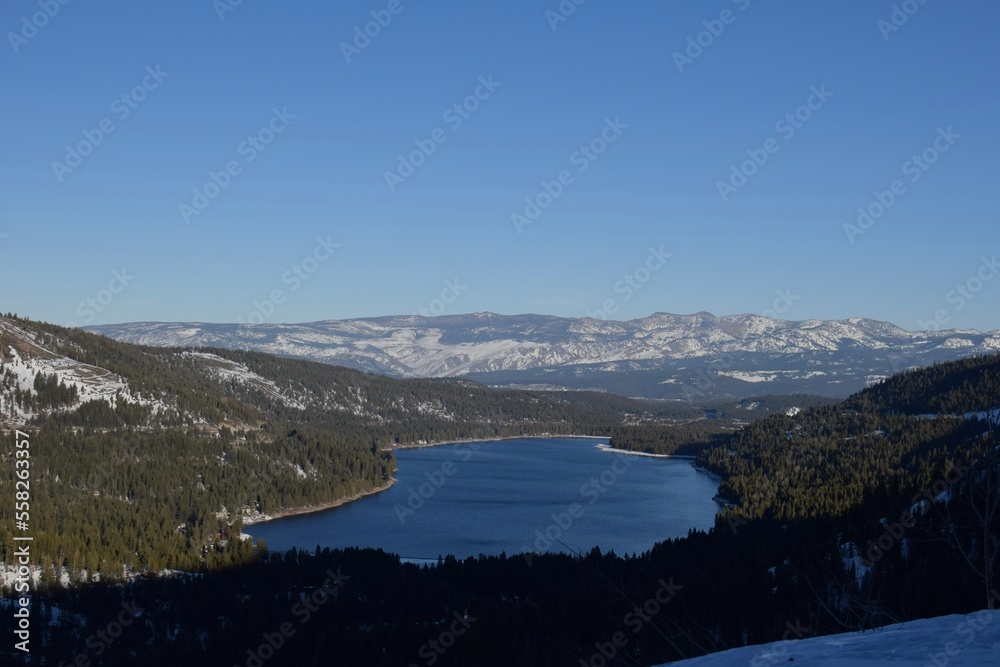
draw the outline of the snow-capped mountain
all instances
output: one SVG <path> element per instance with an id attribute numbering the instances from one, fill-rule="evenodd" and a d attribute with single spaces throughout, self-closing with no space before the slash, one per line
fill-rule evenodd
<path id="1" fill-rule="evenodd" d="M 1000 332 L 983 333 L 972 330 L 911 332 L 889 323 L 860 318 L 831 321 L 812 320 L 793 322 L 749 314 L 717 317 L 705 312 L 688 315 L 657 313 L 642 319 L 622 321 L 530 315 L 507 316 L 488 313 L 435 317 L 404 316 L 294 324 L 263 324 L 257 325 L 147 322 L 89 327 L 92 331 L 132 343 L 156 346 L 209 346 L 253 350 L 332 363 L 399 377 L 466 377 L 491 384 L 606 389 L 625 394 L 655 397 L 736 396 L 800 392 L 842 396 L 898 370 L 1000 349 Z"/>

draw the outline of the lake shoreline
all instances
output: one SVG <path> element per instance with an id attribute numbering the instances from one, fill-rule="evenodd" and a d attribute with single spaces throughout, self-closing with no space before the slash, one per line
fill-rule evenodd
<path id="1" fill-rule="evenodd" d="M 566 435 L 558 434 L 543 434 L 539 435 L 527 435 L 486 438 L 475 438 L 457 439 L 435 442 L 402 443 L 383 448 L 379 451 L 390 451 L 416 449 L 449 445 L 491 442 L 499 442 L 526 439 L 583 439 L 610 440 L 609 436 L 598 436 L 570 434 Z"/>
<path id="2" fill-rule="evenodd" d="M 377 487 L 339 499 L 316 505 L 309 505 L 296 508 L 282 509 L 269 514 L 261 514 L 256 516 L 243 518 L 243 526 L 250 526 L 265 523 L 277 519 L 320 512 L 342 506 L 389 489 L 398 481 L 393 477 L 383 484 Z"/>
<path id="3" fill-rule="evenodd" d="M 690 455 L 666 454 L 658 454 L 615 448 L 608 445 L 598 445 L 597 448 L 604 452 L 624 454 L 628 455 L 667 459 L 695 461 L 698 457 Z M 696 470 L 701 470 L 696 467 Z"/>

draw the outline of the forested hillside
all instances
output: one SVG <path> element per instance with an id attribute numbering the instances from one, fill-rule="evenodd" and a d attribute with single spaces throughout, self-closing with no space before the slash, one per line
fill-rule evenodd
<path id="1" fill-rule="evenodd" d="M 734 505 L 733 511 L 746 518 L 768 517 L 782 519 L 839 516 L 861 505 L 873 495 L 898 496 L 913 488 L 924 488 L 954 467 L 968 465 L 985 453 L 991 440 L 985 436 L 996 429 L 1000 405 L 1000 355 L 973 358 L 900 374 L 861 392 L 839 404 L 819 406 L 791 415 L 774 415 L 747 426 L 700 455 L 699 464 L 724 478 L 719 494 Z"/>
<path id="2" fill-rule="evenodd" d="M 0 429 L 19 428 L 30 434 L 33 535 L 45 582 L 51 580 L 65 567 L 73 581 L 119 579 L 123 574 L 172 568 L 192 571 L 245 561 L 257 556 L 253 545 L 238 539 L 243 518 L 308 506 L 319 506 L 386 485 L 395 469 L 392 445 L 463 438 L 487 438 L 528 434 L 603 433 L 643 410 L 643 404 L 605 395 L 567 395 L 495 390 L 463 380 L 396 380 L 318 363 L 279 358 L 259 353 L 138 347 L 80 331 L 9 317 L 0 320 Z M 0 562 L 11 563 L 13 506 L 0 505 Z M 11 433 L 0 460 L 13 470 L 13 437 Z M 13 476 L 0 476 L 0 494 L 13 497 Z"/>
<path id="3" fill-rule="evenodd" d="M 610 433 L 612 446 L 626 450 L 659 455 L 698 456 L 707 450 L 729 442 L 731 434 L 755 421 L 776 414 L 789 415 L 798 414 L 804 407 L 833 404 L 834 400 L 818 396 L 794 394 L 761 396 L 737 401 L 713 401 L 702 404 L 683 402 L 669 402 L 650 405 L 645 417 L 629 420 L 621 426 L 613 428 Z"/>
<path id="4" fill-rule="evenodd" d="M 845 407 L 859 410 L 889 412 L 912 415 L 962 415 L 967 413 L 991 410 L 1000 406 L 1000 356 L 995 355 L 969 357 L 965 359 L 898 374 L 852 397 L 846 402 Z"/>

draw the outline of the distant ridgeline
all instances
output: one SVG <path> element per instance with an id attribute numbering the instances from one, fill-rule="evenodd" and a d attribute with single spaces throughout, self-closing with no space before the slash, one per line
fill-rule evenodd
<path id="1" fill-rule="evenodd" d="M 131 624 L 115 642 L 99 645 L 101 664 L 303 665 L 337 660 L 351 665 L 509 665 L 652 664 L 750 644 L 864 629 L 908 619 L 967 612 L 1000 603 L 1000 443 L 998 439 L 1000 356 L 973 358 L 900 374 L 838 403 L 813 404 L 809 398 L 704 406 L 650 404 L 603 394 L 496 391 L 469 382 L 392 380 L 319 364 L 241 352 L 143 348 L 23 320 L 0 319 L 1 407 L 7 424 L 31 433 L 34 552 L 45 556 L 42 592 L 33 605 L 47 621 L 33 626 L 33 658 L 54 664 L 87 654 L 89 640 L 124 608 L 142 607 L 142 623 Z M 662 542 L 645 554 L 509 555 L 442 561 L 426 570 L 374 549 L 266 554 L 236 538 L 243 514 L 319 503 L 380 485 L 394 471 L 389 443 L 543 432 L 609 434 L 620 447 L 699 453 L 697 464 L 720 476 L 725 508 L 712 530 Z M 198 577 L 142 577 L 122 586 L 45 587 L 56 575 L 58 565 L 80 581 L 97 572 L 106 580 L 122 577 L 122 564 L 137 572 L 170 567 L 212 573 Z M 11 564 L 11 506 L 0 503 L 0 549 Z M 12 497 L 11 475 L 0 476 L 0 496 Z M 12 447 L 0 450 L 6 469 L 14 470 Z M 11 614 L 0 614 L 0 634 L 12 631 Z M 733 431 L 733 426 L 763 412 L 771 415 Z"/>

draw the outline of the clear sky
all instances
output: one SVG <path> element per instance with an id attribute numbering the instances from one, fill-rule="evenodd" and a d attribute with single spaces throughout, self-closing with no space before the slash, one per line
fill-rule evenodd
<path id="1" fill-rule="evenodd" d="M 396 314 L 490 311 L 631 319 L 655 312 L 774 313 L 787 319 L 871 317 L 914 329 L 931 326 L 1000 329 L 997 211 L 999 4 L 985 1 L 946 2 L 870 0 L 768 3 L 758 0 L 587 2 L 507 2 L 195 0 L 90 4 L 81 0 L 9 0 L 0 11 L 0 85 L 0 309 L 67 325 L 149 320 L 294 322 Z"/>

